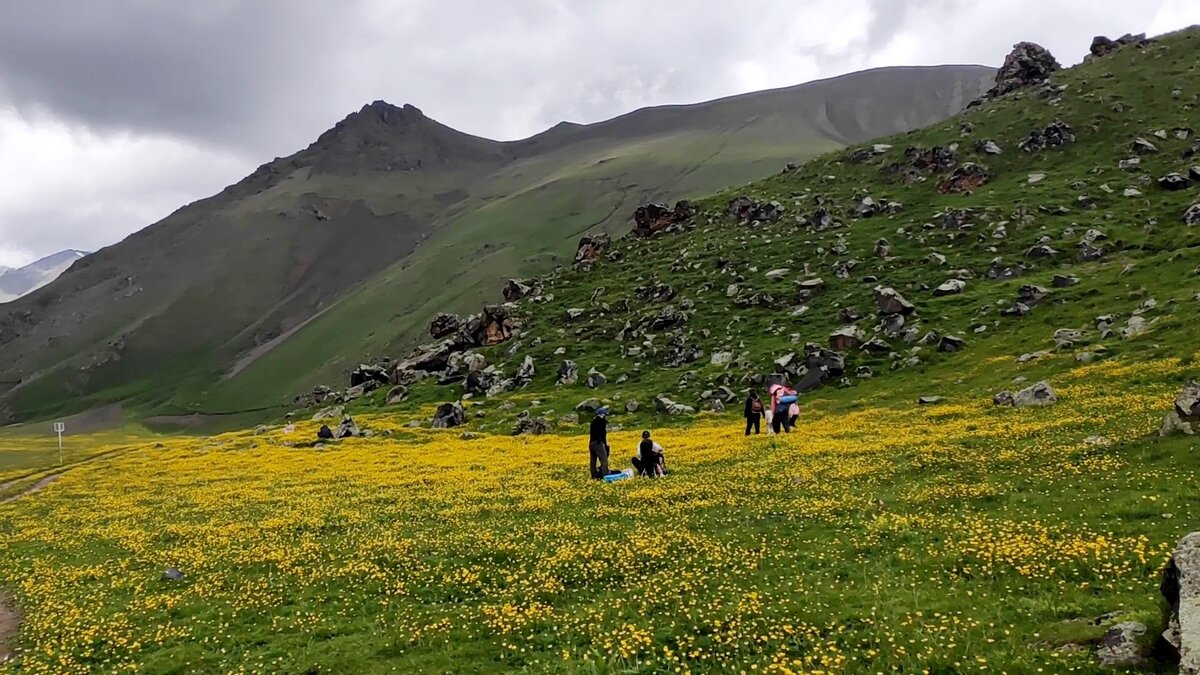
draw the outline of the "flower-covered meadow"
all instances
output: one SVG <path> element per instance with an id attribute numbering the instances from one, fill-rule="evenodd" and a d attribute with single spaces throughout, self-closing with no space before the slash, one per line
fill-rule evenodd
<path id="1" fill-rule="evenodd" d="M 745 438 L 730 417 L 658 432 L 672 475 L 606 484 L 588 481 L 586 439 L 572 436 L 462 438 L 457 432 L 413 429 L 385 415 L 357 420 L 377 435 L 309 448 L 317 426 L 147 441 L 69 470 L 45 489 L 0 507 L 0 580 L 24 614 L 17 657 L 1 672 L 478 672 L 523 669 L 540 672 L 1093 672 L 1090 654 L 1058 648 L 1103 632 L 1084 621 L 1118 609 L 1155 627 L 1159 571 L 1169 548 L 1200 516 L 1196 456 L 1190 440 L 1151 437 L 1178 386 L 1133 384 L 1125 366 L 1112 362 L 1078 369 L 1056 381 L 1060 403 L 1043 409 L 994 408 L 986 397 L 934 406 L 861 404 L 844 411 L 809 407 L 796 434 Z M 613 465 L 626 467 L 640 428 L 612 433 Z M 1138 365 L 1166 383 L 1182 369 L 1177 360 Z M 185 571 L 181 581 L 159 580 L 168 565 Z"/>

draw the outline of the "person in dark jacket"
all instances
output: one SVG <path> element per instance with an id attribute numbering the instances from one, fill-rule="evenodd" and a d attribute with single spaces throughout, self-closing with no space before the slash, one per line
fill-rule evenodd
<path id="1" fill-rule="evenodd" d="M 744 416 L 746 420 L 745 436 L 749 436 L 753 427 L 755 435 L 761 433 L 761 420 L 763 413 L 763 405 L 757 393 L 752 391 L 747 398 L 745 404 Z"/>
<path id="2" fill-rule="evenodd" d="M 631 461 L 637 474 L 641 476 L 660 477 L 666 475 L 664 452 L 662 446 L 651 439 L 650 431 L 643 431 L 641 440 L 638 447 L 638 454 L 633 457 Z"/>
<path id="3" fill-rule="evenodd" d="M 589 436 L 590 470 L 592 479 L 602 479 L 609 474 L 609 446 L 607 440 L 607 421 L 608 407 L 601 407 L 596 410 L 595 416 L 591 422 Z"/>

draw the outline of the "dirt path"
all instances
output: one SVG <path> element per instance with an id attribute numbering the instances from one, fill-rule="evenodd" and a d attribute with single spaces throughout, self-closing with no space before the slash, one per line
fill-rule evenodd
<path id="1" fill-rule="evenodd" d="M 7 504 L 26 496 L 40 491 L 60 478 L 66 472 L 60 472 L 44 476 L 25 489 L 17 493 L 4 498 L 0 500 L 0 505 Z M 12 483 L 6 483 L 6 487 Z"/>
<path id="2" fill-rule="evenodd" d="M 14 643 L 20 621 L 20 616 L 16 610 L 11 604 L 6 594 L 0 591 L 0 664 L 4 664 L 12 658 L 15 647 Z"/>

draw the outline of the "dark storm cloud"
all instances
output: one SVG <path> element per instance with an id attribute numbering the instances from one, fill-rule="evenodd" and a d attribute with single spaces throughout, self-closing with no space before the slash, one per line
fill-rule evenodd
<path id="1" fill-rule="evenodd" d="M 1065 64 L 1081 59 L 1093 34 L 1172 30 L 1200 20 L 1197 0 L 714 0 L 112 0 L 0 0 L 0 265 L 69 248 L 95 248 L 148 225 L 183 203 L 212 194 L 274 156 L 294 153 L 348 113 L 375 99 L 414 104 L 439 121 L 471 133 L 504 140 L 527 136 L 561 121 L 594 122 L 649 105 L 694 102 L 764 88 L 783 86 L 880 65 L 999 62 L 1012 44 L 1025 38 L 1045 43 Z"/>

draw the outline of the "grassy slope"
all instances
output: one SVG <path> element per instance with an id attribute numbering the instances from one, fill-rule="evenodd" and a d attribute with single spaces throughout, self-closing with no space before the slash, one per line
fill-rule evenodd
<path id="1" fill-rule="evenodd" d="M 579 236 L 589 230 L 621 231 L 634 208 L 645 201 L 695 196 L 775 172 L 786 162 L 806 159 L 850 141 L 866 139 L 882 130 L 906 129 L 940 117 L 968 101 L 986 69 L 955 66 L 948 71 L 918 68 L 871 71 L 783 90 L 756 93 L 699 105 L 649 109 L 589 127 L 556 129 L 526 143 L 539 143 L 539 152 L 499 170 L 471 189 L 473 195 L 418 252 L 376 277 L 239 375 L 214 387 L 203 400 L 204 410 L 222 411 L 281 401 L 319 382 L 339 382 L 363 355 L 401 351 L 420 339 L 428 320 L 439 311 L 471 311 L 484 301 L 496 299 L 502 278 L 543 273 L 572 253 Z"/>
<path id="2" fill-rule="evenodd" d="M 1196 140 L 1156 139 L 1151 132 L 1188 126 L 1194 101 L 1171 96 L 1173 90 L 1191 91 L 1196 75 L 1183 47 L 1197 38 L 1186 32 L 1143 51 L 1129 51 L 1055 76 L 1067 89 L 1055 103 L 1025 91 L 939 125 L 892 139 L 887 155 L 859 164 L 847 161 L 844 152 L 807 163 L 798 174 L 780 176 L 707 199 L 697 229 L 689 234 L 619 242 L 623 262 L 600 262 L 591 273 L 568 271 L 546 282 L 554 302 L 529 307 L 523 344 L 542 338 L 542 344 L 505 357 L 506 345 L 483 353 L 510 374 L 525 355 L 532 355 L 540 366 L 533 392 L 553 390 L 554 372 L 563 357 L 576 360 L 582 373 L 595 366 L 613 382 L 624 374 L 630 381 L 591 392 L 582 385 L 558 390 L 550 415 L 563 415 L 582 399 L 595 396 L 612 401 L 638 396 L 643 404 L 660 392 L 693 405 L 701 392 L 723 383 L 737 389 L 741 374 L 708 364 L 708 353 L 727 350 L 748 358 L 751 372 L 771 371 L 772 360 L 811 341 L 826 345 L 828 335 L 839 326 L 838 308 L 853 305 L 868 317 L 857 323 L 870 335 L 876 322 L 869 274 L 900 290 L 917 308 L 920 328 L 967 338 L 967 355 L 943 355 L 928 347 L 916 349 L 925 364 L 964 359 L 981 360 L 1054 348 L 1053 332 L 1060 328 L 1084 329 L 1077 351 L 1102 343 L 1111 355 L 1147 357 L 1184 355 L 1194 335 L 1186 329 L 1194 302 L 1197 232 L 1181 224 L 1181 214 L 1197 198 L 1195 189 L 1168 193 L 1147 180 L 1189 167 L 1179 154 Z M 635 323 L 660 307 L 635 298 L 632 290 L 654 277 L 696 303 L 684 337 L 707 352 L 699 362 L 677 369 L 659 368 L 669 335 L 659 334 L 650 344 L 661 356 L 627 359 L 613 337 L 628 319 Z M 938 194 L 935 185 L 948 171 L 932 175 L 926 182 L 906 185 L 882 167 L 901 158 L 905 147 L 958 143 L 959 160 L 985 163 L 994 177 L 972 194 Z M 788 212 L 780 222 L 755 229 L 737 227 L 723 211 L 728 199 L 739 194 L 782 202 Z M 1150 335 L 1131 342 L 1100 339 L 1092 318 L 1113 312 L 1121 316 L 1119 327 L 1150 297 L 1158 304 L 1143 314 L 1155 327 Z M 866 364 L 880 377 L 915 391 L 925 367 L 890 372 L 914 347 L 892 339 L 891 346 L 902 358 L 847 355 L 848 374 Z M 1004 318 L 998 310 L 1015 302 L 1020 285 L 1033 283 L 1049 288 L 1053 274 L 1078 274 L 1081 284 L 1054 292 L 1026 318 Z M 1030 131 L 1059 118 L 1073 125 L 1078 140 L 1068 146 L 1024 154 L 1016 146 Z M 903 202 L 904 212 L 861 220 L 851 216 L 854 197 L 865 195 Z M 807 314 L 792 316 L 804 264 L 826 282 L 826 291 L 809 301 Z M 778 300 L 776 308 L 736 308 L 724 290 L 734 282 L 746 291 L 770 291 Z M 1090 227 L 1106 233 L 1108 254 L 1101 262 L 1081 262 L 1076 244 Z M 814 211 L 817 194 L 847 227 L 815 234 L 800 225 Z M 962 233 L 922 228 L 948 209 L 973 209 L 972 229 Z M 1143 157 L 1137 172 L 1117 169 L 1135 137 L 1154 139 L 1161 152 Z M 1031 267 L 1025 277 L 997 282 L 983 278 L 995 257 Z M 962 295 L 933 298 L 932 290 L 961 268 L 974 274 Z M 1025 251 L 1043 239 L 1061 253 L 1051 260 L 1026 260 Z M 416 393 L 417 402 L 454 397 L 458 392 L 428 384 Z M 630 302 L 628 314 L 589 304 L 594 288 L 606 288 L 597 303 Z M 995 139 L 1005 151 L 999 156 L 984 156 L 971 149 L 981 139 Z M 873 243 L 882 236 L 891 240 L 894 255 L 886 260 L 872 256 Z M 835 278 L 834 265 L 850 258 L 859 262 L 849 279 Z M 499 430 L 513 423 L 513 412 L 496 412 L 486 422 Z M 572 324 L 564 318 L 566 307 L 588 308 L 588 315 Z M 944 268 L 922 262 L 932 250 L 948 258 Z M 779 267 L 793 270 L 781 280 L 765 279 L 765 273 Z M 829 250 L 843 236 L 849 251 L 840 257 Z M 1138 187 L 1143 197 L 1122 197 L 1126 187 Z M 973 133 L 960 135 L 960 120 L 973 123 Z M 1008 230 L 1006 240 L 991 236 L 1000 223 Z M 1046 180 L 1029 185 L 1029 173 L 1046 173 Z M 716 259 L 732 261 L 726 272 L 716 272 Z M 1079 197 L 1094 199 L 1095 208 L 1080 207 Z M 1061 206 L 1066 213 L 1049 213 L 1038 209 Z M 691 372 L 690 384 L 678 386 L 681 375 Z"/>

